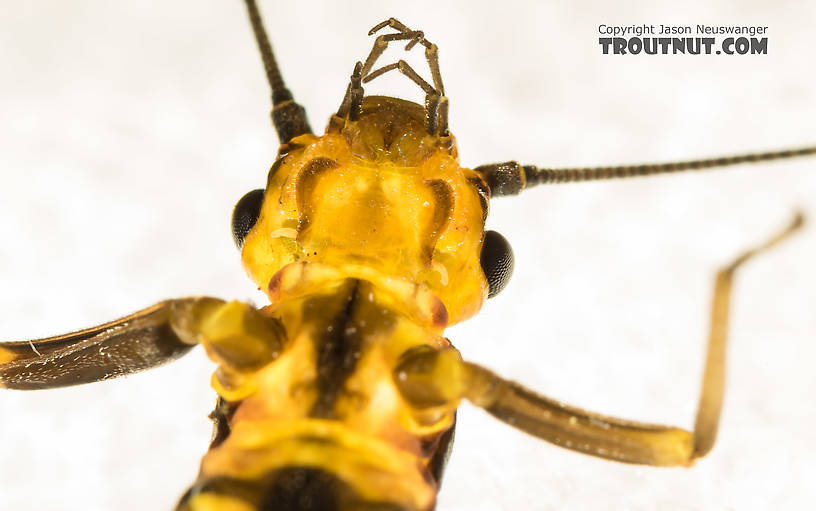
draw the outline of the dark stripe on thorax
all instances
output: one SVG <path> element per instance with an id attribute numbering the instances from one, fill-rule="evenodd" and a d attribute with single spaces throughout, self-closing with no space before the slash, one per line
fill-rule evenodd
<path id="1" fill-rule="evenodd" d="M 360 291 L 360 281 L 350 278 L 337 294 L 328 299 L 326 304 L 312 303 L 312 307 L 321 307 L 320 313 L 326 318 L 316 322 L 318 326 L 314 338 L 316 357 L 317 378 L 315 384 L 317 392 L 317 399 L 310 413 L 310 417 L 323 418 L 334 418 L 333 408 L 347 380 L 354 371 L 362 349 L 360 331 L 354 317 Z M 317 302 L 324 302 L 323 298 Z"/>

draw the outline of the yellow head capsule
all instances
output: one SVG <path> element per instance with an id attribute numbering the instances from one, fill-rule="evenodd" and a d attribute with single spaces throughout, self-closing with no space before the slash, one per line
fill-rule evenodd
<path id="1" fill-rule="evenodd" d="M 453 137 L 428 134 L 423 123 L 424 109 L 420 105 L 399 99 L 374 96 L 363 99 L 362 112 L 356 121 L 333 117 L 324 136 L 304 135 L 294 138 L 271 170 L 259 219 L 244 241 L 242 256 L 246 270 L 260 288 L 268 291 L 276 273 L 294 262 L 321 263 L 342 272 L 345 276 L 365 279 L 386 290 L 402 282 L 412 282 L 428 288 L 444 304 L 450 324 L 476 314 L 487 294 L 487 285 L 479 261 L 485 214 L 480 176 L 474 171 L 459 166 Z"/>

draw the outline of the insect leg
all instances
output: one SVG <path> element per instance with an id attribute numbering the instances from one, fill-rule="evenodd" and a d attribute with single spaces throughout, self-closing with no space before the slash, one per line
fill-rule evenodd
<path id="1" fill-rule="evenodd" d="M 102 325 L 72 333 L 38 340 L 6 343 L 0 343 L 0 388 L 30 390 L 54 388 L 82 384 L 114 378 L 158 366 L 178 358 L 188 352 L 197 342 L 185 333 L 179 323 L 191 323 L 194 316 L 213 303 L 224 303 L 220 300 L 208 298 L 185 298 L 164 301 L 136 313 Z"/>
<path id="2" fill-rule="evenodd" d="M 409 50 L 417 43 L 421 43 L 425 48 L 425 55 L 436 91 L 442 96 L 444 96 L 444 89 L 439 68 L 438 59 L 438 47 L 426 39 L 422 31 L 413 31 L 393 17 L 373 27 L 369 32 L 370 36 L 386 26 L 393 28 L 399 31 L 400 33 L 387 36 L 378 36 L 374 46 L 364 66 L 364 77 L 373 66 L 374 62 L 382 53 L 390 40 L 411 39 L 405 49 Z M 404 37 L 393 37 L 402 35 Z"/>
<path id="3" fill-rule="evenodd" d="M 436 90 L 429 84 L 404 60 L 399 60 L 398 62 L 386 65 L 367 75 L 362 79 L 363 83 L 367 83 L 391 70 L 397 70 L 401 73 L 406 76 L 419 86 L 428 95 L 436 94 Z"/>
<path id="4" fill-rule="evenodd" d="M 418 42 L 423 40 L 424 36 L 423 31 L 411 31 L 406 29 L 406 32 L 381 35 L 376 38 L 371 50 L 363 65 L 362 71 L 364 76 L 367 76 L 374 64 L 386 49 L 390 41 L 398 41 L 409 40 L 404 50 L 409 51 Z"/>
<path id="5" fill-rule="evenodd" d="M 419 31 L 411 31 L 400 23 L 399 25 L 405 29 L 404 33 L 389 34 L 378 36 L 364 64 L 360 62 L 356 64 L 347 90 L 337 114 L 338 117 L 350 116 L 350 120 L 356 120 L 359 115 L 362 103 L 363 93 L 362 83 L 367 83 L 386 72 L 390 70 L 399 68 L 402 73 L 407 74 L 400 66 L 408 66 L 404 61 L 384 67 L 370 74 L 370 71 L 376 61 L 382 54 L 390 41 L 399 40 L 410 40 L 406 47 L 407 51 L 423 38 L 423 33 Z M 406 75 L 422 88 L 427 95 L 435 94 L 435 90 L 411 68 L 410 73 Z M 389 23 L 385 21 L 369 32 L 370 35 Z"/>
<path id="6" fill-rule="evenodd" d="M 46 389 L 102 381 L 155 367 L 179 358 L 197 344 L 202 343 L 211 359 L 220 364 L 216 376 L 223 381 L 267 363 L 278 356 L 284 336 L 283 327 L 278 320 L 247 304 L 206 297 L 194 297 L 164 301 L 123 318 L 95 327 L 64 335 L 31 341 L 0 343 L 0 388 L 27 390 Z"/>
<path id="7" fill-rule="evenodd" d="M 711 314 L 711 322 L 702 388 L 693 432 L 674 427 L 641 423 L 604 416 L 569 406 L 538 394 L 514 382 L 506 380 L 475 364 L 463 363 L 463 382 L 464 396 L 499 419 L 521 430 L 557 445 L 596 456 L 630 463 L 665 466 L 688 465 L 709 452 L 716 439 L 724 392 L 725 354 L 731 287 L 735 271 L 747 260 L 781 241 L 802 225 L 803 217 L 799 213 L 788 227 L 766 242 L 742 254 L 717 272 Z"/>
<path id="8" fill-rule="evenodd" d="M 245 0 L 251 24 L 263 61 L 268 81 L 272 91 L 272 101 L 273 107 L 271 113 L 273 124 L 282 144 L 286 144 L 294 137 L 312 132 L 307 119 L 305 109 L 293 99 L 293 95 L 285 85 L 273 51 L 261 19 L 255 0 Z"/>
<path id="9" fill-rule="evenodd" d="M 397 70 L 418 85 L 426 94 L 425 104 L 426 110 L 425 121 L 426 129 L 429 134 L 434 134 L 447 135 L 447 123 L 448 101 L 446 97 L 442 96 L 415 71 L 408 63 L 403 60 L 382 67 L 372 72 L 363 78 L 363 83 L 367 83 L 385 73 L 393 70 Z"/>
<path id="10" fill-rule="evenodd" d="M 368 34 L 372 35 L 387 25 L 399 32 L 377 36 L 372 49 L 361 68 L 362 82 L 366 83 L 391 70 L 396 69 L 413 81 L 426 93 L 426 126 L 428 133 L 448 136 L 448 101 L 444 94 L 444 88 L 438 62 L 438 47 L 424 38 L 424 32 L 412 30 L 393 17 L 373 27 Z M 405 47 L 406 52 L 418 43 L 425 47 L 425 55 L 431 74 L 433 87 L 426 81 L 412 68 L 403 60 L 382 67 L 374 71 L 372 69 L 376 61 L 383 53 L 391 41 L 409 41 Z"/>
<path id="11" fill-rule="evenodd" d="M 362 85 L 362 62 L 357 62 L 350 79 L 345 96 L 337 113 L 337 117 L 342 118 L 348 116 L 349 120 L 354 121 L 358 119 L 361 112 L 364 92 Z"/>

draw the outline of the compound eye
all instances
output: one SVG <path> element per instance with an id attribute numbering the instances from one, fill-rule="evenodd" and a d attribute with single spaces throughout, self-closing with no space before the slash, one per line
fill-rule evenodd
<path id="1" fill-rule="evenodd" d="M 506 287 L 513 273 L 514 261 L 514 257 L 512 249 L 509 243 L 502 235 L 495 231 L 486 231 L 480 257 L 481 266 L 488 282 L 489 288 L 488 298 L 494 297 Z"/>
<path id="2" fill-rule="evenodd" d="M 234 241 L 239 251 L 243 246 L 244 240 L 257 221 L 260 213 L 264 195 L 264 189 L 256 189 L 245 194 L 235 205 L 232 215 L 232 232 Z"/>

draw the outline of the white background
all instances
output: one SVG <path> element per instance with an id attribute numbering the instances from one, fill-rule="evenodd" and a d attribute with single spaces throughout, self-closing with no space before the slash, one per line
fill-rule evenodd
<path id="1" fill-rule="evenodd" d="M 161 3 L 85 1 L 2 2 L 0 19 L 0 339 L 40 338 L 104 322 L 169 297 L 206 293 L 226 298 L 259 299 L 241 268 L 229 234 L 230 208 L 245 191 L 263 186 L 278 143 L 268 124 L 268 93 L 241 1 L 179 1 Z M 672 160 L 816 144 L 816 74 L 813 63 L 814 3 L 749 1 L 691 2 L 480 2 L 349 2 L 262 4 L 284 75 L 318 131 L 339 103 L 354 63 L 369 52 L 368 27 L 394 15 L 440 46 L 442 71 L 451 105 L 451 125 L 465 166 L 511 159 L 548 166 L 611 164 Z M 787 222 L 798 205 L 816 222 L 815 159 L 706 173 L 545 188 L 493 202 L 489 225 L 511 240 L 517 257 L 515 279 L 479 316 L 448 333 L 463 355 L 549 395 L 589 409 L 629 418 L 691 427 L 697 396 L 712 279 L 715 267 Z M 456 445 L 440 498 L 439 510 L 592 509 L 801 509 L 814 503 L 816 313 L 816 230 L 813 223 L 795 239 L 750 264 L 739 276 L 735 296 L 728 388 L 720 439 L 712 454 L 691 469 L 640 468 L 599 460 L 548 445 L 511 429 L 465 403 L 461 409 Z M 0 392 L 0 507 L 15 510 L 170 510 L 195 475 L 209 438 L 210 364 L 198 350 L 177 363 L 119 381 L 47 392 Z M 769 26 L 768 56 L 603 56 L 596 27 L 600 24 L 751 24 Z M 377 82 L 370 92 L 421 96 L 396 77 Z"/>

